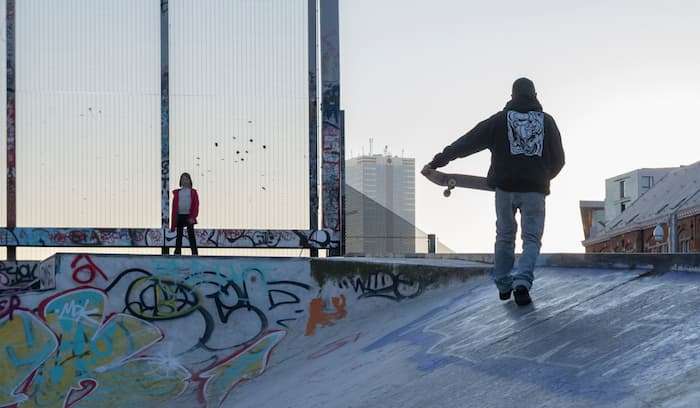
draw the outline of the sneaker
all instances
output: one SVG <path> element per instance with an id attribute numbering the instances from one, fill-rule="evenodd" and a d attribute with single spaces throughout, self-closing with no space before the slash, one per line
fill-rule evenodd
<path id="1" fill-rule="evenodd" d="M 516 304 L 520 306 L 524 306 L 528 305 L 532 302 L 531 298 L 529 294 L 529 290 L 524 286 L 517 286 L 514 291 L 514 296 Z"/>
<path id="2" fill-rule="evenodd" d="M 499 290 L 499 296 L 500 300 L 505 301 L 510 299 L 512 290 L 510 290 L 506 292 L 500 292 Z"/>

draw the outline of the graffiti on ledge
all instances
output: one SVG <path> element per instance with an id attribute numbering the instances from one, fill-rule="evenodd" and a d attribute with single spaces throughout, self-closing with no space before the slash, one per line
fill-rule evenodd
<path id="1" fill-rule="evenodd" d="M 49 290 L 55 288 L 55 264 L 51 258 L 43 263 L 32 261 L 0 261 L 0 295 L 7 294 L 24 292 Z"/>
<path id="2" fill-rule="evenodd" d="M 175 232 L 160 228 L 150 229 L 106 228 L 0 228 L 0 246 L 76 247 L 173 247 L 175 243 Z M 339 248 L 338 235 L 329 229 L 309 230 L 275 230 L 197 229 L 195 233 L 198 246 L 204 248 Z M 188 239 L 184 236 L 183 245 L 188 247 Z"/>

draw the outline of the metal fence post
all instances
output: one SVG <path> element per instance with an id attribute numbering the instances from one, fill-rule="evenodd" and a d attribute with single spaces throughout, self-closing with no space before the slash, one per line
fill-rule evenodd
<path id="1" fill-rule="evenodd" d="M 669 233 L 668 241 L 669 243 L 668 252 L 673 253 L 677 253 L 679 248 L 678 247 L 678 215 L 676 210 L 670 216 L 669 220 L 668 229 L 668 235 Z"/>
<path id="2" fill-rule="evenodd" d="M 436 252 L 436 235 L 434 234 L 428 234 L 428 253 L 431 254 L 435 254 Z"/>
<path id="3" fill-rule="evenodd" d="M 7 141 L 6 145 L 7 159 L 7 175 L 6 195 L 7 204 L 6 211 L 7 217 L 6 224 L 8 229 L 14 229 L 16 225 L 16 116 L 15 92 L 16 80 L 15 73 L 15 0 L 6 0 L 6 84 L 7 92 L 6 99 Z M 7 260 L 16 260 L 16 246 L 7 246 Z"/>
<path id="4" fill-rule="evenodd" d="M 318 165 L 318 116 L 319 112 L 318 93 L 318 48 L 317 31 L 318 19 L 317 0 L 308 0 L 308 70 L 309 92 L 309 205 L 310 209 L 309 230 L 318 230 L 319 224 L 319 207 L 318 176 L 319 172 Z M 314 248 L 310 248 L 310 257 L 318 257 L 318 249 Z"/>
<path id="5" fill-rule="evenodd" d="M 161 86 L 161 223 L 163 239 L 162 254 L 166 256 L 169 252 L 166 241 L 165 234 L 169 225 L 170 211 L 169 204 L 169 126 L 169 7 L 168 0 L 161 0 L 160 32 Z"/>
<path id="6" fill-rule="evenodd" d="M 340 100 L 340 65 L 339 42 L 339 0 L 320 0 L 321 75 L 322 93 L 321 113 L 322 117 L 322 146 L 321 167 L 323 215 L 322 220 L 322 227 L 331 231 L 331 241 L 335 242 L 336 246 L 328 252 L 330 256 L 337 256 L 341 254 L 342 228 L 342 178 L 341 176 L 343 158 Z"/>

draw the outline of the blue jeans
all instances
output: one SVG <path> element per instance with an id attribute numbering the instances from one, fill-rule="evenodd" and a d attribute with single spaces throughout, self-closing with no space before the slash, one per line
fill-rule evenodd
<path id="1" fill-rule="evenodd" d="M 493 276 L 495 282 L 500 292 L 506 292 L 518 286 L 524 286 L 530 290 L 534 279 L 534 267 L 540 251 L 545 219 L 545 194 L 533 192 L 522 193 L 516 192 L 509 192 L 497 189 L 496 194 L 497 235 L 495 246 L 495 262 Z M 515 240 L 518 226 L 514 215 L 518 209 L 521 213 L 523 252 L 516 271 L 512 275 L 515 257 Z"/>

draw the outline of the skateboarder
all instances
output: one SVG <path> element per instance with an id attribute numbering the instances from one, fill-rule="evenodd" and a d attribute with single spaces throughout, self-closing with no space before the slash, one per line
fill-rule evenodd
<path id="1" fill-rule="evenodd" d="M 496 190 L 495 198 L 497 215 L 495 253 L 494 278 L 501 300 L 508 300 L 513 292 L 517 304 L 523 306 L 532 303 L 529 293 L 534 279 L 533 269 L 540 250 L 545 218 L 545 196 L 550 193 L 550 181 L 558 175 L 565 163 L 560 134 L 554 119 L 543 111 L 532 80 L 521 78 L 513 83 L 511 99 L 502 111 L 481 122 L 474 128 L 435 156 L 424 170 L 441 168 L 457 158 L 465 157 L 486 149 L 491 150 L 491 165 L 487 176 L 488 184 Z M 522 226 L 523 253 L 516 271 L 512 275 L 517 227 L 515 216 L 516 210 L 520 210 Z"/>

